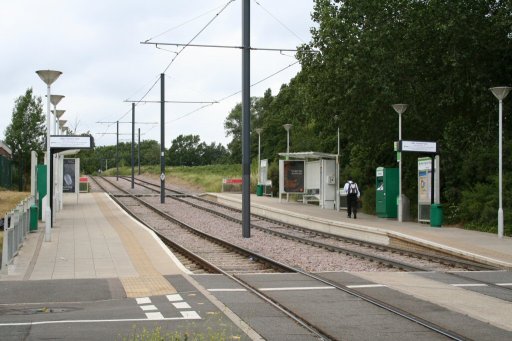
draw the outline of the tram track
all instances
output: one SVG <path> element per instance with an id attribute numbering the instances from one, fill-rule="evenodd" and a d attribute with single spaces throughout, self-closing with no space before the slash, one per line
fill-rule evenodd
<path id="1" fill-rule="evenodd" d="M 378 307 L 398 316 L 427 328 L 429 330 L 454 340 L 465 340 L 467 338 L 457 333 L 430 322 L 408 312 L 355 290 L 339 284 L 315 274 L 291 267 L 284 264 L 279 264 L 280 271 L 297 273 L 333 287 L 334 288 Z M 272 305 L 280 310 L 321 340 L 326 340 L 337 339 L 335 335 L 331 335 L 326 331 L 319 328 L 312 323 L 298 316 L 293 310 L 288 308 L 270 297 L 260 290 L 241 278 L 244 273 L 232 269 L 226 270 L 211 263 L 216 261 L 195 255 L 204 264 L 210 263 L 210 268 L 212 272 L 220 273 L 236 282 L 266 302 Z M 144 200 L 129 195 L 121 196 L 123 200 L 127 198 L 134 199 L 142 204 Z M 183 252 L 195 254 L 197 251 L 180 246 Z M 163 212 L 157 213 L 167 219 L 176 220 Z M 142 205 L 155 211 L 159 210 L 147 203 Z M 121 203 L 124 209 L 128 209 L 128 206 Z M 155 230 L 156 233 L 161 236 L 161 231 Z M 173 247 L 179 245 L 172 241 Z M 180 224 L 182 228 L 187 224 Z M 116 196 L 111 194 L 111 198 Z M 119 198 L 114 199 L 119 202 Z M 137 206 L 132 204 L 132 208 Z M 266 259 L 272 263 L 272 260 Z"/>
<path id="2" fill-rule="evenodd" d="M 382 245 L 314 230 L 294 225 L 287 224 L 255 214 L 251 214 L 251 228 L 286 239 L 294 240 L 304 244 L 378 263 L 405 271 L 434 271 L 440 269 L 424 266 L 411 265 L 404 261 L 393 260 L 392 256 L 404 259 L 410 258 L 423 261 L 428 264 L 436 263 L 443 266 L 443 271 L 464 269 L 473 271 L 488 270 L 495 270 L 496 268 L 483 264 L 441 254 L 437 251 L 421 252 Z M 170 198 L 184 203 L 231 221 L 241 224 L 241 210 L 207 200 L 196 195 L 188 195 L 184 193 L 166 188 L 171 194 L 165 194 Z M 161 187 L 153 183 L 140 179 L 134 179 L 137 185 L 158 193 Z M 384 253 L 390 257 L 384 257 L 379 253 Z M 123 176 L 124 180 L 131 180 Z"/>

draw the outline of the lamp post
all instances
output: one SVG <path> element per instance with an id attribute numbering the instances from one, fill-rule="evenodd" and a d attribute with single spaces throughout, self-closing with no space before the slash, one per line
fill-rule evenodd
<path id="1" fill-rule="evenodd" d="M 54 114 L 55 118 L 53 126 L 54 127 L 53 132 L 55 134 L 57 134 L 58 124 L 58 112 L 56 108 L 57 104 L 66 96 L 60 95 L 50 95 L 50 101 L 52 105 L 53 103 L 54 109 L 52 112 Z"/>
<path id="2" fill-rule="evenodd" d="M 67 124 L 67 120 L 59 120 L 59 124 L 60 132 L 63 132 L 66 127 L 65 126 L 66 122 Z"/>
<path id="3" fill-rule="evenodd" d="M 398 208 L 398 221 L 401 222 L 403 221 L 403 215 L 402 180 L 402 171 L 401 152 L 397 152 L 399 167 L 399 185 Z M 402 123 L 402 115 L 406 110 L 408 106 L 407 104 L 393 104 L 392 106 L 394 110 L 398 113 L 399 117 L 399 141 L 401 141 L 402 137 L 401 127 Z"/>
<path id="4" fill-rule="evenodd" d="M 292 124 L 284 124 L 283 126 L 284 128 L 287 132 L 287 155 L 288 153 L 289 155 L 289 132 L 292 126 Z M 288 155 L 287 156 L 286 159 L 288 159 Z"/>
<path id="5" fill-rule="evenodd" d="M 502 105 L 503 99 L 505 99 L 512 88 L 510 87 L 503 86 L 497 87 L 490 88 L 493 94 L 499 101 L 499 197 L 498 220 L 498 237 L 501 238 L 503 237 L 504 225 L 504 218 L 502 204 Z"/>
<path id="6" fill-rule="evenodd" d="M 260 137 L 263 130 L 262 128 L 256 128 L 255 130 L 258 135 L 258 182 L 256 183 L 260 184 L 261 182 L 261 145 L 261 141 Z"/>
<path id="7" fill-rule="evenodd" d="M 47 135 L 46 144 L 47 154 L 46 158 L 47 172 L 47 177 L 46 181 L 47 187 L 47 193 L 45 197 L 44 202 L 46 207 L 45 212 L 45 241 L 50 243 L 51 239 L 51 211 L 49 193 L 51 183 L 50 182 L 50 174 L 49 169 L 51 160 L 50 159 L 50 107 L 51 85 L 63 72 L 52 70 L 40 70 L 36 72 L 41 79 L 47 86 Z"/>
<path id="8" fill-rule="evenodd" d="M 60 134 L 62 133 L 62 129 L 58 129 L 61 128 L 62 128 L 62 124 L 59 122 L 61 122 L 60 117 L 62 117 L 65 112 L 65 110 L 52 110 L 52 112 L 56 118 L 57 128 L 55 132 L 55 134 L 61 135 Z"/>

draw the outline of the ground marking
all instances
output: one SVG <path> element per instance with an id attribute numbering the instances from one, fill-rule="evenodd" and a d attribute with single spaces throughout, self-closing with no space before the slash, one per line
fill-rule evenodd
<path id="1" fill-rule="evenodd" d="M 143 305 L 139 307 L 144 311 L 157 310 L 158 310 L 156 306 L 154 305 Z"/>

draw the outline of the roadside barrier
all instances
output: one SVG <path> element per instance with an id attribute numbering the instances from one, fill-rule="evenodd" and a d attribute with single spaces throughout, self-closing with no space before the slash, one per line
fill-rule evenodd
<path id="1" fill-rule="evenodd" d="M 29 196 L 28 198 L 22 201 L 11 211 L 5 215 L 4 221 L 3 244 L 2 250 L 1 271 L 3 274 L 7 274 L 7 268 L 17 254 L 29 232 L 30 222 L 30 209 L 35 203 L 34 196 Z"/>

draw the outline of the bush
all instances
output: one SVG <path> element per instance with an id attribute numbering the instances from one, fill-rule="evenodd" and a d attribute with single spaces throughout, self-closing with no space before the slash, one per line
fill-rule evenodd
<path id="1" fill-rule="evenodd" d="M 492 183 L 478 183 L 471 189 L 462 191 L 462 196 L 460 205 L 456 208 L 451 208 L 456 210 L 461 222 L 465 228 L 488 232 L 497 233 L 497 212 L 499 204 L 498 201 L 498 182 L 496 177 L 494 177 Z M 505 222 L 504 231 L 504 235 L 512 235 L 512 213 L 510 209 L 504 209 L 504 218 Z M 509 198 L 511 193 L 509 189 L 503 193 L 504 198 Z M 512 183 L 504 183 L 504 188 L 510 189 Z"/>

